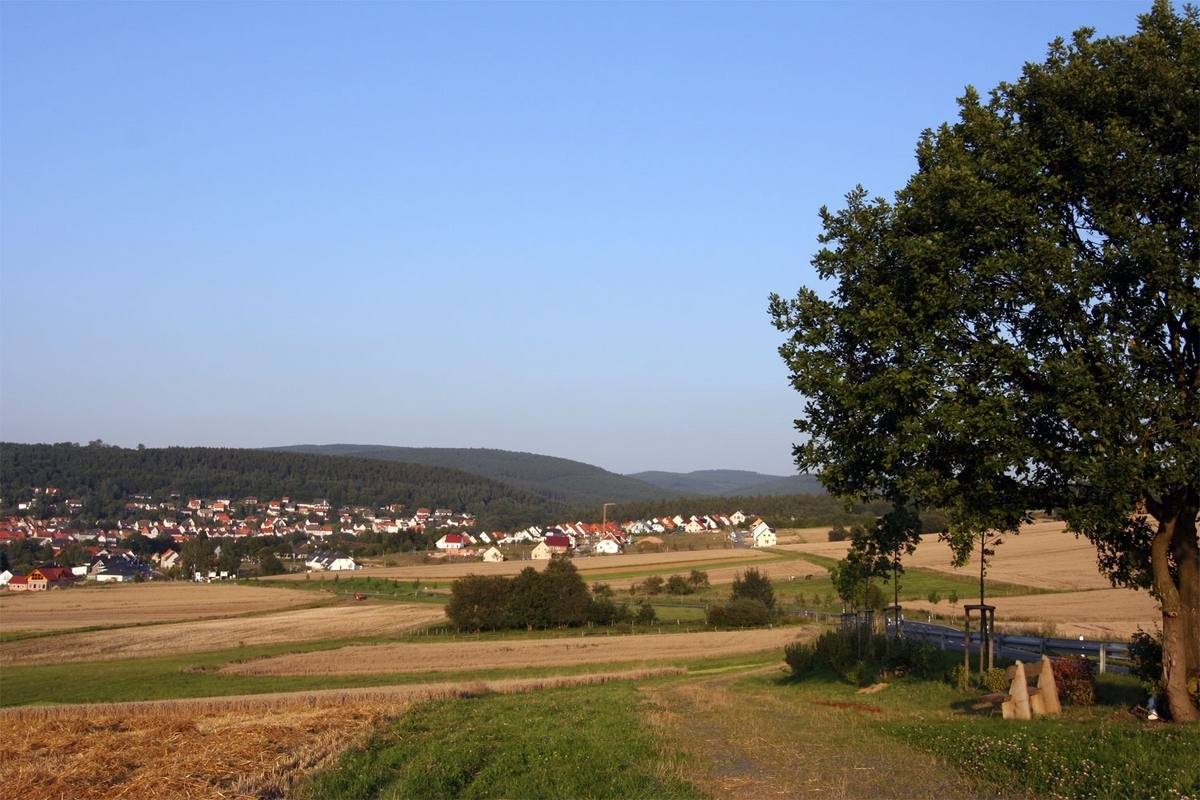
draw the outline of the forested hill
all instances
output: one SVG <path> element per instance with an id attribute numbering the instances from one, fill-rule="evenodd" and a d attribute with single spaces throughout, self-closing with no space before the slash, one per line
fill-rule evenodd
<path id="1" fill-rule="evenodd" d="M 369 445 L 333 444 L 329 445 L 298 445 L 271 449 L 277 452 L 309 453 L 391 460 L 457 469 L 483 476 L 536 492 L 544 497 L 578 508 L 597 506 L 609 502 L 650 501 L 682 496 L 681 492 L 657 486 L 580 462 L 555 457 L 494 449 L 456 448 L 418 448 Z"/>
<path id="2" fill-rule="evenodd" d="M 325 497 L 333 506 L 358 505 L 375 508 L 393 503 L 473 512 L 481 528 L 511 530 L 534 524 L 545 524 L 565 512 L 565 507 L 538 494 L 473 473 L 436 466 L 368 458 L 245 449 L 196 448 L 128 449 L 99 444 L 81 446 L 73 444 L 39 445 L 0 443 L 0 494 L 6 508 L 29 497 L 31 486 L 56 486 L 60 497 L 84 499 L 84 515 L 92 519 L 119 519 L 123 505 L 135 494 L 167 499 L 173 490 L 187 497 L 240 499 L 254 495 L 263 500 L 287 497 L 304 502 Z"/>
<path id="3" fill-rule="evenodd" d="M 687 473 L 679 473 L 654 471 L 631 474 L 626 476 L 662 487 L 690 494 L 731 497 L 742 496 L 813 494 L 824 494 L 825 490 L 814 477 L 809 475 L 775 476 L 750 471 L 734 470 L 700 470 Z"/>

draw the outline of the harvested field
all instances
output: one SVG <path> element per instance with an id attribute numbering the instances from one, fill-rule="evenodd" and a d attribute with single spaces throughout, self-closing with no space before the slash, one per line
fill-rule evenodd
<path id="1" fill-rule="evenodd" d="M 1083 590 L 1112 588 L 1110 582 L 1098 572 L 1095 547 L 1084 538 L 1077 538 L 1066 532 L 1062 522 L 1037 522 L 1022 527 L 1019 535 L 1007 537 L 988 562 L 987 577 L 991 580 L 1051 590 Z M 904 566 L 925 568 L 969 577 L 978 575 L 978 563 L 974 561 L 959 569 L 953 568 L 950 548 L 933 533 L 923 537 L 914 554 L 905 558 Z M 849 542 L 825 542 L 785 545 L 781 549 L 812 553 L 833 558 L 843 558 L 849 547 Z"/>
<path id="2" fill-rule="evenodd" d="M 30 797 L 66 797 L 82 800 L 98 798 L 264 798 L 285 796 L 300 777 L 331 762 L 344 748 L 362 739 L 418 701 L 496 693 L 512 693 L 617 680 L 635 680 L 683 672 L 669 669 L 552 678 L 397 687 L 124 704 L 0 709 L 0 800 L 24 800 Z"/>
<path id="3" fill-rule="evenodd" d="M 0 592 L 0 633 L 66 630 L 80 628 L 122 626 L 254 614 L 312 605 L 326 601 L 318 595 L 281 589 L 226 584 L 156 583 L 91 585 L 47 592 Z"/>
<path id="4" fill-rule="evenodd" d="M 799 636 L 815 633 L 816 627 L 785 627 L 763 630 L 599 636 L 571 636 L 553 639 L 512 639 L 484 642 L 455 642 L 419 644 L 352 645 L 335 650 L 293 654 L 229 664 L 220 670 L 226 674 L 255 675 L 345 675 L 572 666 L 607 663 L 646 663 L 718 657 L 769 650 L 780 650 Z"/>
<path id="5" fill-rule="evenodd" d="M 748 548 L 711 549 L 707 550 L 685 550 L 662 553 L 626 554 L 575 558 L 572 562 L 585 578 L 590 580 L 589 575 L 664 567 L 664 571 L 687 571 L 693 568 L 706 569 L 706 563 L 721 561 L 752 561 L 773 558 L 771 553 Z M 508 561 L 494 564 L 477 561 L 460 561 L 451 563 L 437 562 L 419 565 L 373 568 L 367 573 L 372 578 L 421 581 L 452 580 L 469 574 L 486 575 L 515 575 L 527 566 L 544 569 L 547 561 Z M 337 573 L 312 573 L 309 580 L 332 580 Z M 304 574 L 276 576 L 271 580 L 307 580 Z"/>
<path id="6" fill-rule="evenodd" d="M 230 649 L 237 647 L 375 636 L 393 636 L 446 618 L 442 606 L 385 602 L 360 603 L 342 600 L 339 604 L 245 617 L 173 623 L 120 630 L 118 635 L 111 631 L 92 631 L 21 640 L 0 644 L 0 666 L 7 666 L 106 660 Z M 311 596 L 311 593 L 275 590 L 285 595 Z"/>
<path id="7" fill-rule="evenodd" d="M 988 598 L 988 603 L 996 606 L 997 627 L 1001 632 L 1016 633 L 1053 631 L 1052 635 L 1067 638 L 1082 636 L 1090 640 L 1126 640 L 1139 628 L 1150 631 L 1161 624 L 1161 613 L 1155 600 L 1146 592 L 1110 588 L 1101 590 L 1009 597 Z M 929 613 L 934 607 L 925 600 L 903 604 L 911 619 L 914 612 Z M 935 609 L 940 614 L 946 614 L 950 609 L 944 601 Z"/>

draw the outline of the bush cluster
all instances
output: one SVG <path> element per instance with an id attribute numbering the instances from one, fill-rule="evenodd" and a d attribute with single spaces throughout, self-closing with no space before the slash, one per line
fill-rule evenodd
<path id="1" fill-rule="evenodd" d="M 899 677 L 909 676 L 921 679 L 942 679 L 945 671 L 945 656 L 941 650 L 929 644 L 863 633 L 862 638 L 853 631 L 827 631 L 810 643 L 796 642 L 786 647 L 784 658 L 795 677 L 801 678 L 824 671 L 831 671 L 854 685 L 869 685 L 880 675 Z"/>
<path id="2" fill-rule="evenodd" d="M 1095 703 L 1096 695 L 1096 666 L 1082 656 L 1068 656 L 1053 661 L 1053 670 L 1061 703 L 1068 705 L 1088 706 Z"/>
<path id="3" fill-rule="evenodd" d="M 655 610 L 645 600 L 636 611 L 627 606 L 614 604 L 608 587 L 598 585 L 597 591 L 591 592 L 570 559 L 555 557 L 542 572 L 528 566 L 515 577 L 469 575 L 453 582 L 445 614 L 459 630 L 542 629 L 561 627 L 576 627 L 590 623 L 605 624 L 636 622 L 646 625 L 658 619 Z"/>
<path id="4" fill-rule="evenodd" d="M 769 577 L 754 567 L 736 575 L 733 583 L 731 599 L 724 605 L 710 607 L 706 614 L 708 624 L 717 627 L 758 627 L 770 624 L 776 615 L 774 591 Z M 705 585 L 707 582 L 707 574 L 702 572 Z"/>

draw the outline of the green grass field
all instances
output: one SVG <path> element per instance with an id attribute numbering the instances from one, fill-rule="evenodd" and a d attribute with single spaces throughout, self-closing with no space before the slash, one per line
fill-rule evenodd
<path id="1" fill-rule="evenodd" d="M 419 704 L 361 747 L 346 751 L 335 766 L 318 774 L 295 791 L 296 798 L 520 797 L 525 798 L 702 798 L 704 794 L 683 778 L 687 766 L 640 726 L 639 707 L 644 702 L 633 683 L 616 683 L 517 695 L 499 695 Z"/>

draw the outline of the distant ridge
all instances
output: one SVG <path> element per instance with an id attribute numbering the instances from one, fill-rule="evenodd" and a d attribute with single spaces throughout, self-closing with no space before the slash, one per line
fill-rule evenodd
<path id="1" fill-rule="evenodd" d="M 700 470 L 687 473 L 650 471 L 632 474 L 627 476 L 664 488 L 686 493 L 710 496 L 774 496 L 800 494 L 824 494 L 825 490 L 813 476 L 807 475 L 785 476 L 772 476 L 750 471 L 730 470 Z"/>
<path id="2" fill-rule="evenodd" d="M 338 444 L 322 445 L 303 444 L 265 449 L 275 451 L 380 459 L 456 469 L 501 481 L 536 493 L 551 500 L 579 508 L 604 504 L 666 499 L 683 495 L 680 491 L 610 472 L 595 466 L 563 458 L 495 449 L 475 448 L 421 448 L 375 445 Z"/>

